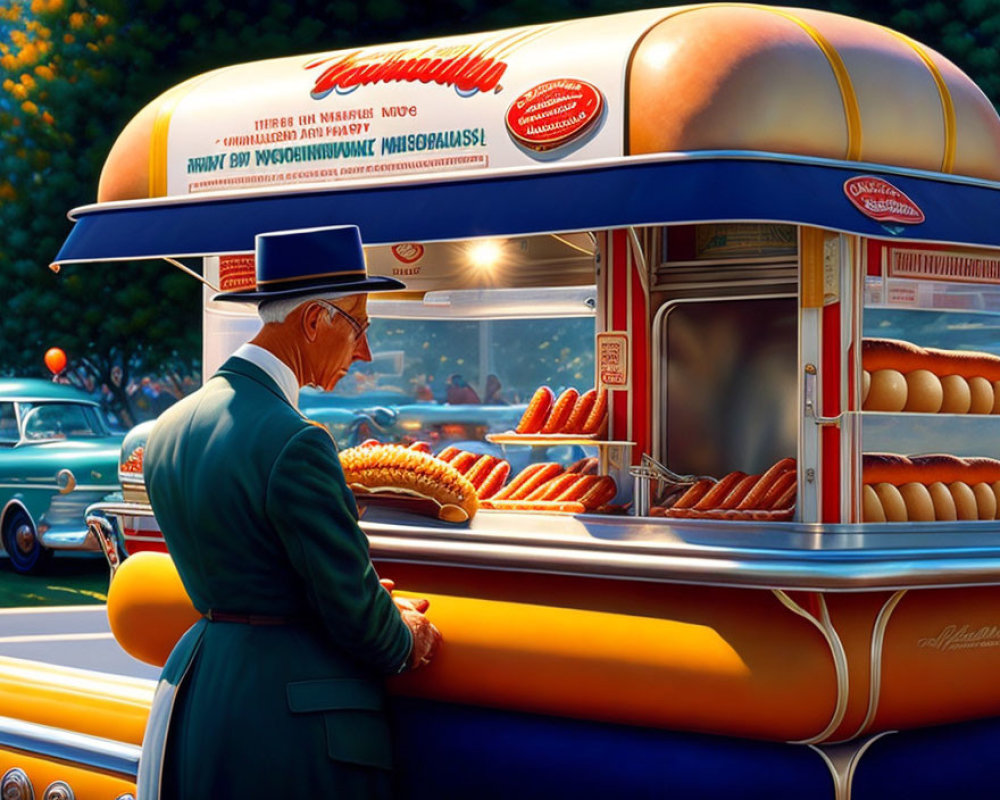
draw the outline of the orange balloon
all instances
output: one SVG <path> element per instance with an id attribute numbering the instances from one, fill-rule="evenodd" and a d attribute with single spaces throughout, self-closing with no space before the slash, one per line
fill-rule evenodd
<path id="1" fill-rule="evenodd" d="M 67 358 L 65 352 L 61 349 L 57 347 L 53 347 L 46 351 L 44 358 L 44 362 L 51 372 L 55 375 L 59 374 L 65 367 L 67 363 Z"/>

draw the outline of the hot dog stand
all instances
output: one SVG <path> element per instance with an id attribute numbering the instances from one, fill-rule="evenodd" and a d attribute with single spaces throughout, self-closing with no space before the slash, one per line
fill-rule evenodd
<path id="1" fill-rule="evenodd" d="M 253 236 L 263 231 L 358 223 L 372 273 L 400 276 L 409 290 L 368 306 L 387 334 L 416 321 L 477 323 L 481 354 L 490 348 L 482 327 L 506 321 L 520 327 L 523 350 L 537 348 L 532 320 L 576 320 L 565 358 L 581 358 L 585 376 L 553 387 L 551 406 L 569 389 L 607 401 L 604 428 L 548 431 L 525 423 L 535 400 L 481 429 L 483 452 L 510 465 L 509 484 L 538 462 L 570 488 L 571 459 L 588 458 L 597 477 L 613 479 L 614 492 L 592 507 L 570 494 L 486 498 L 459 524 L 359 494 L 374 561 L 404 591 L 427 597 L 448 644 L 432 668 L 394 680 L 402 785 L 430 796 L 615 795 L 782 797 L 989 796 L 988 752 L 1000 736 L 1000 544 L 1000 342 L 994 334 L 1000 307 L 1000 120 L 986 98 L 950 61 L 899 33 L 844 17 L 805 9 L 709 4 L 243 65 L 199 76 L 158 98 L 129 124 L 107 160 L 97 204 L 73 211 L 76 224 L 56 263 L 198 257 L 212 286 L 236 289 L 252 276 Z M 191 619 L 168 574 L 159 584 L 146 575 L 112 584 L 111 622 L 126 646 L 154 661 Z M 214 304 L 205 288 L 205 373 L 254 332 L 255 316 Z M 107 686 L 103 715 L 74 732 L 138 745 L 143 710 Z M 124 496 L 102 508 L 122 530 L 156 541 L 139 470 L 124 470 Z M 63 725 L 53 707 L 10 698 L 17 679 L 0 673 L 0 715 L 51 728 Z M 503 255 L 502 270 L 466 259 L 485 243 Z M 393 414 L 425 434 L 428 422 L 407 400 Z M 126 440 L 122 466 L 139 457 L 141 435 Z M 138 630 L 158 613 L 164 641 Z M 15 765 L 22 750 L 0 750 L 0 766 Z"/>

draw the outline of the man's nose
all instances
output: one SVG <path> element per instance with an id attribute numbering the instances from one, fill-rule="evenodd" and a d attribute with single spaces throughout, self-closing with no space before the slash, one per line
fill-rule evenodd
<path id="1" fill-rule="evenodd" d="M 357 361 L 372 362 L 372 357 L 367 336 L 368 335 L 362 335 L 358 340 L 354 350 L 353 360 Z"/>

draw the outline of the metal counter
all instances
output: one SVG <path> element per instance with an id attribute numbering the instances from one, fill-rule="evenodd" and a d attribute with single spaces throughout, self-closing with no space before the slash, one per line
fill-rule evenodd
<path id="1" fill-rule="evenodd" d="M 844 592 L 1000 584 L 1000 521 L 837 525 L 818 525 L 616 517 L 592 515 L 566 516 L 533 513 L 481 512 L 466 526 L 454 526 L 370 506 L 361 523 L 370 539 L 372 558 L 385 562 L 401 562 L 721 586 Z"/>
<path id="2" fill-rule="evenodd" d="M 372 557 L 380 561 L 720 586 L 841 592 L 967 586 L 1000 584 L 1000 521 L 967 521 L 948 523 L 811 524 L 692 520 L 482 511 L 468 524 L 459 526 L 369 505 L 360 524 L 369 538 Z M 100 505 L 101 511 L 112 515 L 153 516 L 148 504 L 109 503 Z"/>

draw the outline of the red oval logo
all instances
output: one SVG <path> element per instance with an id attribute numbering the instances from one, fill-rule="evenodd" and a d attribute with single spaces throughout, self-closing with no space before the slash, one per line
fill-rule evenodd
<path id="1" fill-rule="evenodd" d="M 883 179 L 872 176 L 858 176 L 848 179 L 844 184 L 844 192 L 853 205 L 866 216 L 880 222 L 893 222 L 905 224 L 918 224 L 925 221 L 925 216 L 919 206 L 904 193 Z"/>
<path id="2" fill-rule="evenodd" d="M 423 255 L 425 251 L 424 247 L 418 243 L 403 243 L 392 246 L 391 250 L 395 258 L 405 264 L 411 264 L 419 260 Z"/>
<path id="3" fill-rule="evenodd" d="M 506 125 L 511 137 L 524 146 L 537 151 L 546 151 L 566 144 L 584 134 L 600 117 L 603 107 L 603 96 L 597 88 L 586 82 L 573 79 L 557 79 L 540 84 L 526 91 L 513 101 L 506 113 Z"/>

